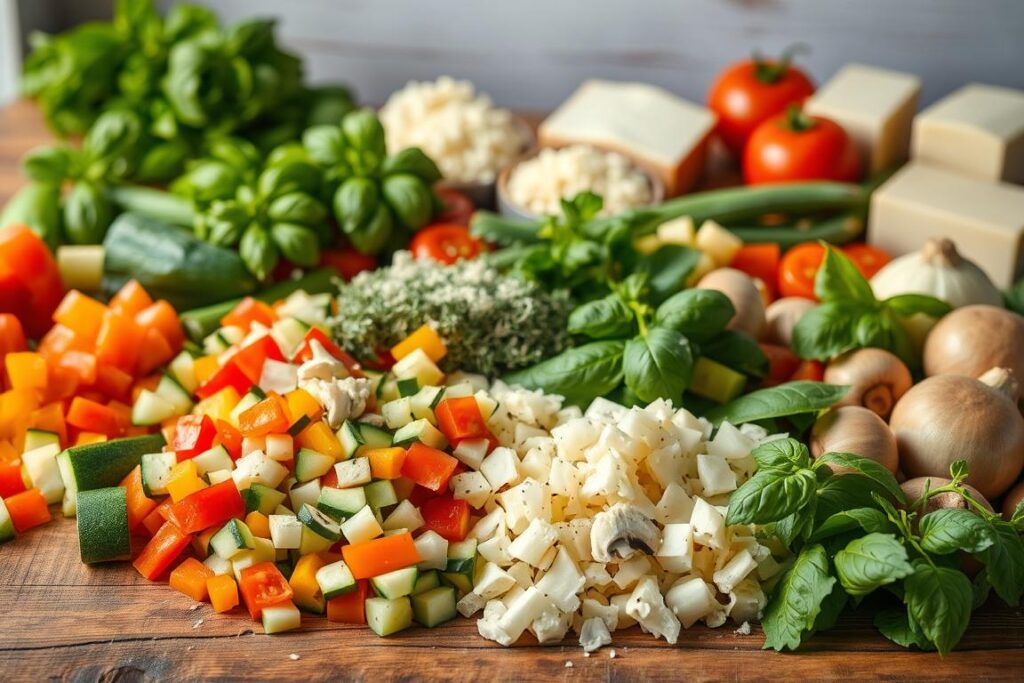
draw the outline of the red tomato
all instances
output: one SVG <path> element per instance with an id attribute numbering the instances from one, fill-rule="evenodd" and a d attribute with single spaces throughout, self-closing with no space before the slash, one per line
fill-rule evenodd
<path id="1" fill-rule="evenodd" d="M 803 71 L 791 65 L 792 51 L 788 51 L 778 60 L 764 60 L 757 57 L 734 64 L 721 73 L 713 84 L 708 96 L 708 106 L 718 114 L 717 134 L 734 154 L 741 154 L 751 134 L 765 120 L 781 112 L 790 104 L 801 103 L 814 92 L 814 85 Z"/>
<path id="2" fill-rule="evenodd" d="M 57 265 L 48 247 L 37 235 L 24 225 L 12 224 L 0 229 L 0 302 L 6 307 L 2 309 L 19 316 L 28 336 L 39 339 L 51 325 L 51 317 L 63 297 L 64 291 Z M 17 290 L 18 296 L 13 296 Z"/>
<path id="3" fill-rule="evenodd" d="M 439 187 L 434 190 L 443 206 L 441 213 L 436 216 L 434 222 L 438 223 L 453 224 L 468 226 L 475 208 L 471 199 L 464 194 L 454 189 Z"/>
<path id="4" fill-rule="evenodd" d="M 410 249 L 416 259 L 431 259 L 447 264 L 452 264 L 461 259 L 473 259 L 485 250 L 485 244 L 477 238 L 471 235 L 467 227 L 463 225 L 437 223 L 426 227 L 416 233 L 410 244 Z"/>
<path id="5" fill-rule="evenodd" d="M 321 250 L 320 267 L 329 267 L 335 269 L 344 280 L 349 281 L 360 272 L 377 269 L 377 258 L 372 255 L 362 254 L 352 246 L 346 246 L 335 249 Z"/>
<path id="6" fill-rule="evenodd" d="M 751 184 L 816 180 L 856 181 L 861 173 L 859 155 L 853 142 L 841 126 L 827 118 L 805 114 L 794 107 L 786 112 L 771 118 L 760 125 L 750 137 L 743 156 L 743 170 L 746 183 Z"/>
<path id="7" fill-rule="evenodd" d="M 801 365 L 801 361 L 788 347 L 763 343 L 758 345 L 769 361 L 769 372 L 762 382 L 763 386 L 774 386 L 788 381 Z"/>
<path id="8" fill-rule="evenodd" d="M 782 258 L 779 271 L 778 287 L 780 295 L 784 297 L 793 296 L 817 300 L 814 290 L 815 277 L 825 255 L 825 247 L 816 242 L 808 242 L 796 246 L 787 251 Z"/>
<path id="9" fill-rule="evenodd" d="M 861 243 L 845 245 L 842 250 L 845 255 L 850 258 L 864 277 L 869 280 L 891 260 L 891 256 L 885 251 L 877 247 Z"/>
<path id="10" fill-rule="evenodd" d="M 765 285 L 770 296 L 775 298 L 780 259 L 780 246 L 775 243 L 745 245 L 739 249 L 730 263 L 730 267 L 741 271 L 752 277 L 760 279 Z"/>
<path id="11" fill-rule="evenodd" d="M 243 569 L 240 574 L 240 588 L 243 599 L 253 619 L 260 619 L 263 608 L 279 604 L 293 597 L 293 590 L 276 565 L 271 562 L 263 562 Z"/>
<path id="12" fill-rule="evenodd" d="M 797 369 L 790 378 L 791 381 L 806 380 L 815 381 L 819 382 L 823 381 L 825 366 L 822 362 L 814 360 L 803 360 Z"/>

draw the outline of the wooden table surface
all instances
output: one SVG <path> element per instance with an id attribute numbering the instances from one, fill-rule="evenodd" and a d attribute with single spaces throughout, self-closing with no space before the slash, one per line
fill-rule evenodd
<path id="1" fill-rule="evenodd" d="M 302 630 L 270 637 L 242 611 L 222 616 L 163 585 L 146 582 L 126 563 L 88 568 L 79 561 L 74 521 L 60 518 L 0 547 L 0 681 L 38 681 L 44 679 L 98 681 L 230 679 L 281 680 L 471 680 L 799 680 L 1024 680 L 1024 610 L 990 605 L 977 614 L 958 651 L 944 658 L 928 653 L 903 651 L 882 638 L 870 625 L 870 614 L 848 614 L 833 631 L 817 636 L 796 655 L 761 651 L 763 638 L 756 627 L 750 635 L 736 634 L 734 624 L 718 629 L 698 627 L 683 631 L 676 647 L 632 629 L 614 634 L 615 646 L 586 657 L 572 639 L 559 646 L 539 646 L 531 642 L 506 650 L 478 637 L 474 621 L 462 620 L 435 630 L 416 628 L 383 640 L 366 629 L 332 624 L 321 618 L 305 617 Z M 15 164 L 23 151 L 49 138 L 33 106 L 19 103 L 0 110 L 0 203 L 21 185 Z"/>

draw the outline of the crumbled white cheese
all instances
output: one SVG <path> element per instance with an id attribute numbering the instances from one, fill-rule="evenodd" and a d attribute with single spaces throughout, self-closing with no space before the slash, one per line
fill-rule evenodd
<path id="1" fill-rule="evenodd" d="M 300 387 L 311 394 L 324 409 L 329 426 L 335 430 L 339 429 L 345 420 L 358 418 L 365 411 L 370 392 L 371 385 L 369 379 L 348 377 L 327 379 L 319 378 L 301 379 L 302 370 L 300 366 Z"/>
<path id="2" fill-rule="evenodd" d="M 585 652 L 592 652 L 605 645 L 610 645 L 612 642 L 612 638 L 606 623 L 602 618 L 594 617 L 584 621 L 580 632 L 579 643 Z"/>

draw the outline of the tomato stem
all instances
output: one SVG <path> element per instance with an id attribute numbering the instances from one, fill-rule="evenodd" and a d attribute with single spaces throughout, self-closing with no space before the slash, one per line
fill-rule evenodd
<path id="1" fill-rule="evenodd" d="M 810 52 L 810 48 L 806 44 L 798 43 L 786 48 L 777 60 L 770 60 L 755 51 L 752 57 L 755 67 L 755 75 L 759 82 L 770 85 L 776 83 L 787 73 L 795 55 L 802 53 L 806 54 Z"/>
<path id="2" fill-rule="evenodd" d="M 813 129 L 817 124 L 813 117 L 802 110 L 798 104 L 790 104 L 787 108 L 785 116 L 782 125 L 784 129 L 799 133 Z"/>

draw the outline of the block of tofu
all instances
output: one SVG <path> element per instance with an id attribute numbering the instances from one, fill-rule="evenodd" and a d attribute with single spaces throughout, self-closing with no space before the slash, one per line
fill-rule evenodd
<path id="1" fill-rule="evenodd" d="M 848 64 L 841 69 L 806 102 L 805 109 L 810 113 L 828 118 L 840 124 L 854 140 L 861 155 L 863 167 L 868 174 L 872 175 L 903 162 L 908 158 L 912 124 L 921 87 L 920 79 L 910 74 L 858 64 Z"/>
<path id="2" fill-rule="evenodd" d="M 553 113 L 539 126 L 538 137 L 541 145 L 556 147 L 579 143 L 622 153 L 661 177 L 670 197 L 685 192 L 695 184 L 704 166 L 707 143 L 716 122 L 716 115 L 709 110 L 680 98 L 658 87 L 645 84 L 588 79 Z"/>
<path id="3" fill-rule="evenodd" d="M 1024 188 L 1007 183 L 993 183 L 915 162 L 905 166 L 872 195 L 870 208 L 868 242 L 897 256 L 920 249 L 929 238 L 947 237 L 953 240 L 963 254 L 983 268 L 997 286 L 1008 288 L 1024 271 Z"/>
<path id="4" fill-rule="evenodd" d="M 1024 183 L 1024 91 L 979 84 L 969 84 L 944 98 L 922 112 L 916 117 L 913 127 L 912 152 L 914 159 L 971 176 L 988 180 Z"/>

